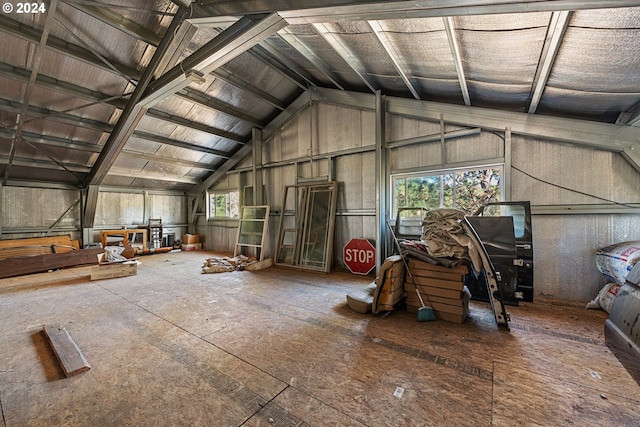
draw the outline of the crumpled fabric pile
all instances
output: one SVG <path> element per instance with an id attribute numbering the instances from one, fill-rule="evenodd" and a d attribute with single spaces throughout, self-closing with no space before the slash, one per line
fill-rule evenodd
<path id="1" fill-rule="evenodd" d="M 470 239 L 465 233 L 460 222 L 465 218 L 465 214 L 462 210 L 447 208 L 430 210 L 426 213 L 422 223 L 422 231 L 421 240 L 426 243 L 428 254 L 435 258 L 442 258 L 465 259 L 471 261 L 476 271 L 482 270 L 482 264 L 478 250 Z"/>
<path id="2" fill-rule="evenodd" d="M 269 258 L 259 261 L 253 256 L 249 257 L 241 254 L 234 257 L 214 257 L 206 259 L 202 267 L 202 273 L 217 273 L 248 270 L 251 271 L 256 271 L 270 267 L 273 263 L 271 258 Z"/>

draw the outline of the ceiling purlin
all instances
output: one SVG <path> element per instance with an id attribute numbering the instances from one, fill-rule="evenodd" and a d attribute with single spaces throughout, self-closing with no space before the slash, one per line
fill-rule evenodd
<path id="1" fill-rule="evenodd" d="M 572 12 L 568 11 L 563 11 L 559 12 L 552 12 L 540 58 L 537 67 L 530 94 L 530 103 L 528 113 L 532 114 L 536 112 L 538 106 L 545 88 L 554 63 L 570 21 Z"/>
<path id="2" fill-rule="evenodd" d="M 235 0 L 231 1 L 209 0 L 199 0 L 194 6 L 193 18 L 225 16 L 226 15 L 238 16 L 268 13 L 276 10 L 290 25 L 297 24 L 330 23 L 340 21 L 360 21 L 417 18 L 517 13 L 563 11 L 567 10 L 588 10 L 608 8 L 638 7 L 637 0 L 601 0 L 591 1 L 569 0 L 435 0 L 389 1 L 372 0 L 345 1 L 327 6 L 327 0 L 298 0 L 294 2 L 287 0 L 275 0 L 267 2 L 257 2 L 253 0 Z"/>
<path id="3" fill-rule="evenodd" d="M 86 178 L 85 185 L 96 186 L 100 185 L 105 176 L 126 143 L 129 137 L 147 110 L 140 107 L 139 102 L 152 79 L 156 70 L 161 64 L 164 57 L 168 54 L 172 54 L 171 48 L 175 33 L 182 23 L 188 9 L 181 6 L 173 19 L 149 64 L 146 68 L 120 117 L 103 148 L 91 171 Z M 92 215 L 87 215 L 86 220 L 93 225 L 93 218 L 87 218 Z M 93 209 L 89 208 L 87 212 L 91 213 Z"/>
<path id="4" fill-rule="evenodd" d="M 213 155 L 227 160 L 230 156 L 228 152 L 223 151 L 201 146 L 184 142 L 139 130 L 135 130 L 132 135 L 134 137 L 175 147 L 204 153 Z"/>
<path id="5" fill-rule="evenodd" d="M 399 75 L 415 99 L 420 100 L 420 96 L 417 91 L 417 90 L 411 82 L 403 67 L 400 62 L 400 56 L 395 49 L 392 42 L 389 39 L 383 29 L 379 21 L 371 20 L 373 21 L 368 21 L 368 25 L 390 59 Z"/>
<path id="6" fill-rule="evenodd" d="M 339 89 L 345 90 L 345 88 L 339 81 L 339 79 L 331 70 L 329 66 L 326 62 L 316 55 L 314 51 L 310 48 L 299 38 L 287 28 L 283 28 L 278 34 L 286 43 L 301 54 L 319 70 L 322 74 L 326 76 L 333 85 Z"/>
<path id="7" fill-rule="evenodd" d="M 442 17 L 444 24 L 446 33 L 457 74 L 460 87 L 463 97 L 465 105 L 470 106 L 471 102 L 467 82 L 466 83 L 465 71 L 463 67 L 462 59 L 458 42 L 456 36 L 453 20 L 451 17 Z"/>
<path id="8" fill-rule="evenodd" d="M 176 96 L 180 97 L 188 101 L 221 113 L 261 128 L 266 125 L 262 121 L 244 112 L 232 105 L 201 92 L 199 92 L 187 87 L 176 93 Z"/>
<path id="9" fill-rule="evenodd" d="M 146 116 L 161 120 L 181 126 L 218 136 L 232 141 L 238 144 L 242 145 L 248 142 L 248 138 L 244 136 L 232 133 L 218 128 L 194 121 L 156 109 L 148 109 L 146 112 Z"/>
<path id="10" fill-rule="evenodd" d="M 23 123 L 28 123 L 32 121 L 45 119 L 67 124 L 74 126 L 86 128 L 103 132 L 111 132 L 112 126 L 107 123 L 83 117 L 72 115 L 67 113 L 54 111 L 41 107 L 29 106 L 26 114 L 30 118 Z M 16 114 L 19 114 L 23 108 L 23 104 L 18 102 L 0 98 L 0 110 Z"/>
<path id="11" fill-rule="evenodd" d="M 16 129 L 14 137 L 11 142 L 9 158 L 7 165 L 4 172 L 3 185 L 6 185 L 8 179 L 15 154 L 16 146 L 21 139 L 21 134 L 23 127 L 28 115 L 31 96 L 35 84 L 43 54 L 46 48 L 47 41 L 51 27 L 52 27 L 56 11 L 57 4 L 57 0 L 51 0 L 45 22 L 39 42 L 35 46 L 35 51 L 31 59 L 31 73 L 28 81 L 22 92 L 22 106 L 16 118 Z"/>
<path id="12" fill-rule="evenodd" d="M 286 109 L 286 104 L 282 101 L 263 90 L 227 71 L 223 68 L 219 68 L 211 72 L 212 75 L 236 87 L 248 92 L 268 104 L 282 111 L 282 110 Z"/>
<path id="13" fill-rule="evenodd" d="M 334 32 L 329 25 L 322 23 L 311 24 L 316 31 L 348 65 L 360 78 L 373 94 L 379 89 L 379 85 L 368 75 L 366 68 L 339 35 Z"/>
<path id="14" fill-rule="evenodd" d="M 114 100 L 114 97 L 80 86 L 70 83 L 48 76 L 39 73 L 34 84 L 37 86 L 53 91 L 92 101 L 98 101 L 102 103 L 107 104 L 115 108 L 123 109 L 126 104 L 124 100 L 129 94 L 119 95 Z M 29 70 L 17 67 L 4 63 L 0 63 L 0 76 L 1 76 L 25 82 L 29 82 Z"/>
<path id="15" fill-rule="evenodd" d="M 256 46 L 249 51 L 254 56 L 270 66 L 301 89 L 305 90 L 309 87 L 315 86 L 315 84 L 298 65 L 288 59 L 267 42 Z"/>
<path id="16" fill-rule="evenodd" d="M 67 1 L 66 4 L 81 11 L 90 16 L 107 24 L 108 25 L 152 46 L 157 47 L 162 39 L 162 37 L 134 21 L 115 12 L 112 7 L 108 6 L 99 7 L 91 5 L 74 3 L 73 1 Z"/>
<path id="17" fill-rule="evenodd" d="M 108 58 L 108 62 L 114 65 L 118 71 L 116 72 L 99 59 L 90 50 L 66 41 L 60 38 L 53 36 L 49 36 L 47 44 L 47 48 L 67 56 L 116 74 L 127 76 L 127 80 L 131 79 L 138 80 L 142 73 L 133 68 Z M 42 31 L 10 19 L 0 14 L 0 31 L 26 41 L 31 42 L 38 42 L 42 35 Z"/>

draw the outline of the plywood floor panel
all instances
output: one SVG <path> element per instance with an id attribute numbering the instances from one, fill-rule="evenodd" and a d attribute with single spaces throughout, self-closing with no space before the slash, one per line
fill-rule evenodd
<path id="1" fill-rule="evenodd" d="M 346 306 L 346 294 L 371 282 L 372 278 L 337 272 L 327 275 L 277 268 L 254 272 L 200 274 L 204 259 L 218 254 L 203 252 L 186 252 L 143 256 L 136 276 L 90 282 L 87 267 L 0 280 L 0 402 L 4 426 L 96 425 L 275 426 L 501 426 L 524 425 L 636 425 L 637 399 L 640 389 L 604 343 L 603 328 L 606 313 L 556 301 L 511 306 L 512 332 L 497 327 L 487 303 L 471 302 L 469 319 L 461 325 L 441 321 L 418 323 L 415 315 L 400 310 L 383 317 L 356 313 Z M 43 324 L 64 324 L 90 363 L 92 369 L 72 378 L 64 378 L 40 331 Z M 400 387 L 403 396 L 393 396 Z"/>

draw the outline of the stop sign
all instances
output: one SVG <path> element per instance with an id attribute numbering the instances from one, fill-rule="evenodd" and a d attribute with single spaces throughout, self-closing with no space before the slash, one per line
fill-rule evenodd
<path id="1" fill-rule="evenodd" d="M 345 264 L 352 273 L 366 275 L 375 267 L 375 247 L 367 239 L 359 238 L 353 238 L 343 247 L 343 259 Z"/>

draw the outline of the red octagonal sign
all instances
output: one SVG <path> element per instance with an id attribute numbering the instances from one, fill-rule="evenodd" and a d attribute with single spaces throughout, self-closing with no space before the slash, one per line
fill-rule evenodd
<path id="1" fill-rule="evenodd" d="M 353 238 L 343 247 L 343 257 L 344 263 L 352 273 L 366 275 L 374 268 L 376 263 L 375 248 L 367 239 L 359 238 Z"/>

